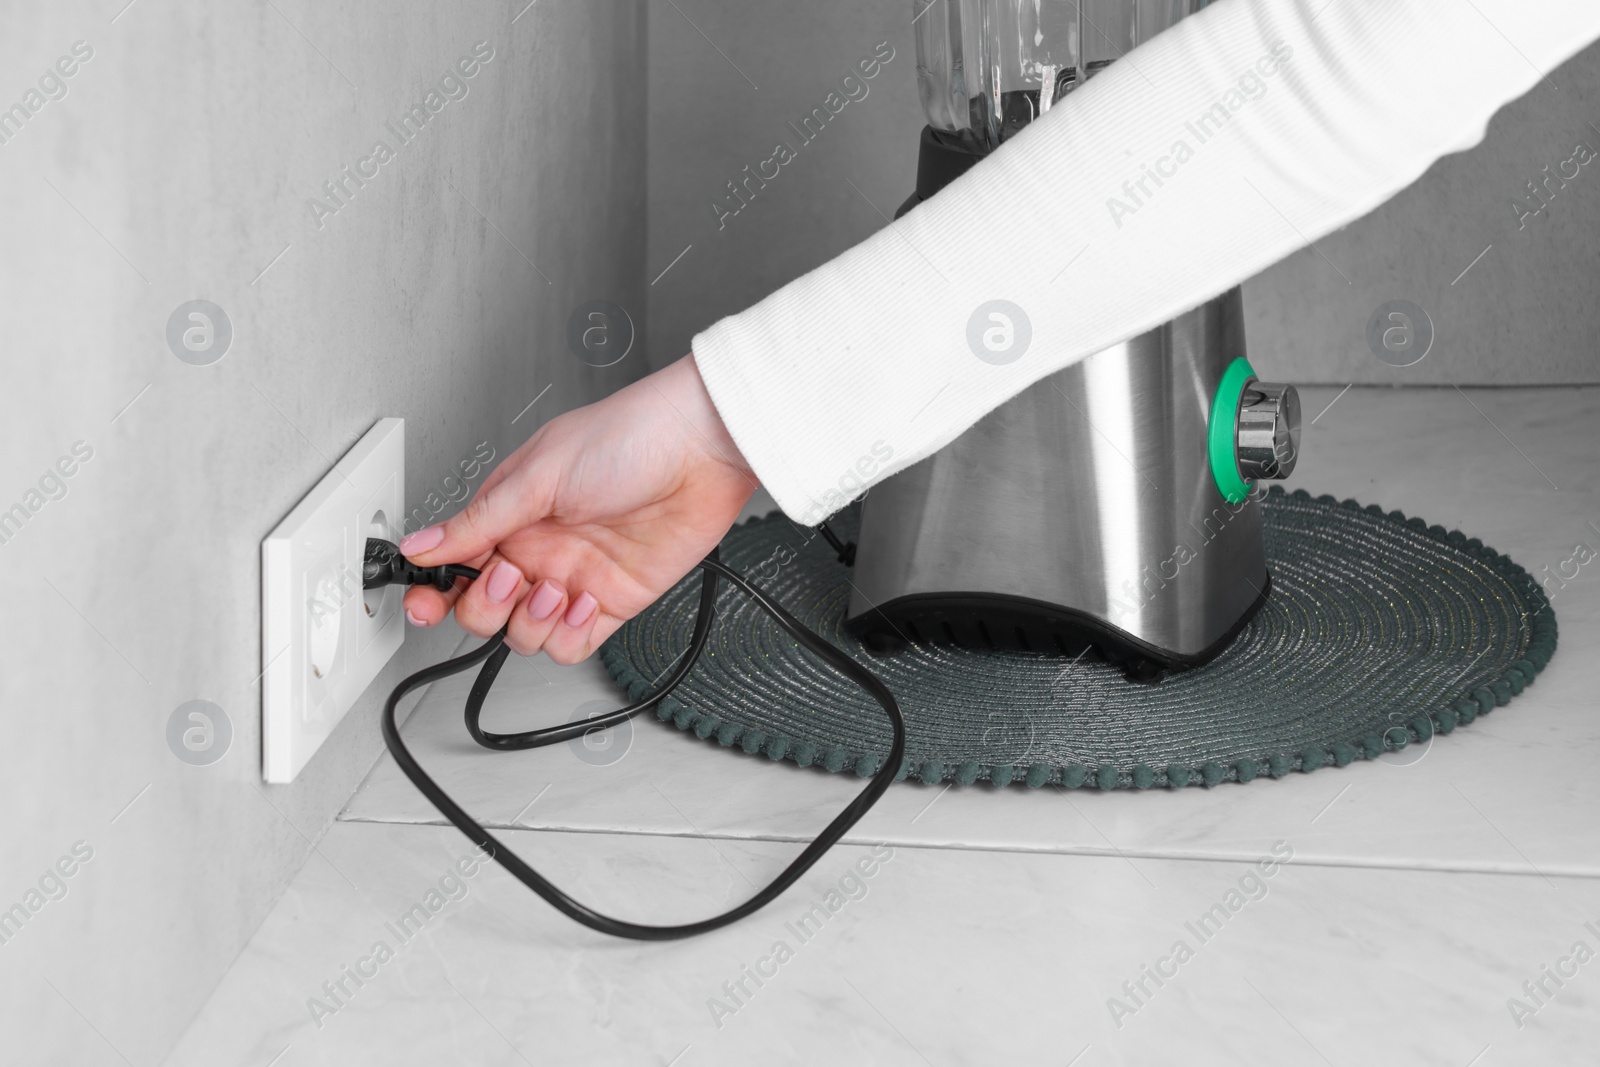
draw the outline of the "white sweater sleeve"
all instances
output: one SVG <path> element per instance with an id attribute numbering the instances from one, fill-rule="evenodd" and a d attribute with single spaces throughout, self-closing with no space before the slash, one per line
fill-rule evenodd
<path id="1" fill-rule="evenodd" d="M 755 472 L 790 518 L 815 524 L 870 485 L 934 453 L 995 407 L 1044 376 L 1190 309 L 1374 208 L 1419 177 L 1440 156 L 1478 143 L 1492 114 L 1600 34 L 1598 0 L 1222 0 L 1127 54 L 932 199 L 842 255 L 694 337 L 693 352 L 714 403 Z M 980 305 L 999 298 L 1019 306 L 1031 322 L 1032 340 L 1023 357 L 1003 366 L 979 360 L 967 341 L 969 320 Z"/>

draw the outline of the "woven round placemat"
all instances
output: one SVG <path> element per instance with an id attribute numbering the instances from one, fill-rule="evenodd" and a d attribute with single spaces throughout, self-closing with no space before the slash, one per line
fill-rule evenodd
<path id="1" fill-rule="evenodd" d="M 1241 782 L 1378 757 L 1445 734 L 1510 701 L 1545 667 L 1557 644 L 1556 619 L 1540 587 L 1524 569 L 1476 539 L 1393 511 L 1273 488 L 1262 500 L 1266 554 L 1273 579 L 1269 600 L 1230 646 L 1212 662 L 1143 686 L 1096 659 L 915 644 L 894 655 L 875 657 L 841 627 L 850 592 L 849 573 L 819 536 L 775 513 L 732 529 L 722 545 L 722 559 L 760 584 L 800 620 L 863 662 L 893 690 L 907 719 L 907 755 L 898 775 L 939 782 L 1146 788 Z M 890 731 L 882 710 L 852 684 L 813 661 L 744 594 L 723 585 L 708 646 L 695 670 L 656 711 L 679 729 L 749 754 L 870 776 L 889 747 Z M 693 627 L 701 580 L 698 571 L 618 631 L 602 648 L 603 663 L 632 699 L 648 691 L 684 653 Z M 854 538 L 860 517 L 852 508 L 830 523 L 842 537 Z"/>

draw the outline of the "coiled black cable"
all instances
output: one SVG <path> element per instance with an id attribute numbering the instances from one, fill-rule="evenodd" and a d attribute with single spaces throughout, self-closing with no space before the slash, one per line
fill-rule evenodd
<path id="1" fill-rule="evenodd" d="M 415 673 L 400 682 L 385 703 L 381 726 L 387 748 L 407 777 L 452 824 L 526 886 L 566 916 L 596 931 L 620 937 L 652 941 L 680 939 L 717 929 L 757 911 L 777 897 L 807 871 L 863 817 L 893 782 L 904 756 L 906 726 L 894 696 L 880 680 L 850 656 L 809 629 L 764 592 L 721 561 L 715 549 L 697 565 L 704 572 L 699 609 L 687 654 L 666 683 L 645 697 L 617 710 L 572 723 L 513 734 L 487 733 L 479 726 L 482 704 L 511 650 L 505 643 L 505 629 L 473 651 Z M 675 925 L 647 925 L 611 917 L 579 903 L 532 868 L 462 809 L 420 766 L 402 740 L 396 720 L 397 705 L 409 692 L 483 663 L 465 706 L 466 729 L 481 746 L 502 751 L 542 747 L 622 722 L 659 704 L 693 669 L 709 637 L 719 577 L 740 588 L 802 646 L 869 693 L 887 713 L 893 733 L 891 749 L 861 793 L 768 885 L 737 907 L 701 921 Z M 431 583 L 447 589 L 455 577 L 477 578 L 476 569 L 459 566 L 418 568 L 403 559 L 392 544 L 375 539 L 368 541 L 364 586 Z"/>

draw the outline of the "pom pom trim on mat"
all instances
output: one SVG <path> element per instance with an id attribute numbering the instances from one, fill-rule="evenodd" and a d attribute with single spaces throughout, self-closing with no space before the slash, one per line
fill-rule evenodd
<path id="1" fill-rule="evenodd" d="M 957 765 L 904 759 L 895 780 L 914 778 L 931 785 L 949 780 L 964 786 L 986 780 L 997 786 L 1092 788 L 1212 787 L 1225 781 L 1247 782 L 1262 776 L 1281 778 L 1293 772 L 1309 773 L 1325 766 L 1341 767 L 1448 734 L 1505 704 L 1531 684 L 1552 658 L 1558 641 L 1557 621 L 1541 586 L 1523 567 L 1473 537 L 1391 510 L 1325 495 L 1314 498 L 1320 503 L 1386 517 L 1482 561 L 1534 605 L 1530 637 L 1522 659 L 1510 664 L 1498 677 L 1386 731 L 1294 751 L 1268 752 L 1229 763 L 1209 762 L 1196 766 L 1176 764 L 1154 767 L 1142 763 L 1131 766 L 1036 763 L 987 767 L 970 758 Z M 876 772 L 881 755 L 836 746 L 827 747 L 723 720 L 716 715 L 696 710 L 669 696 L 656 707 L 657 716 L 681 730 L 727 747 L 837 773 L 848 769 L 865 778 Z M 614 681 L 635 701 L 651 688 L 621 650 L 621 629 L 601 649 L 601 660 Z M 1300 500 L 1314 499 L 1305 489 L 1288 494 Z M 1284 495 L 1282 487 L 1272 486 L 1269 494 Z M 1392 736 L 1403 729 L 1405 740 Z"/>

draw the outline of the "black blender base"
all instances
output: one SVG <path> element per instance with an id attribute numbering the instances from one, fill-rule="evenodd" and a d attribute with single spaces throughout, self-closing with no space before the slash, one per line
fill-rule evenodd
<path id="1" fill-rule="evenodd" d="M 1121 668 L 1130 682 L 1157 683 L 1170 671 L 1207 663 L 1230 644 L 1270 596 L 1270 577 L 1260 595 L 1221 639 L 1199 653 L 1185 656 L 1152 646 L 1096 618 L 1047 603 L 1020 598 L 979 594 L 922 594 L 899 598 L 845 621 L 845 629 L 858 637 L 873 655 L 892 655 L 904 650 L 909 642 L 986 650 L 1022 651 L 1076 658 L 1090 652 L 1108 664 Z"/>

